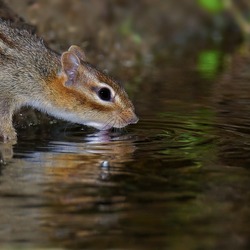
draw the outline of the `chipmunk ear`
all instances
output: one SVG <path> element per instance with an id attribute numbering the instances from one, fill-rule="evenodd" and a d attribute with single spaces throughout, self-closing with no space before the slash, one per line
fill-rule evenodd
<path id="1" fill-rule="evenodd" d="M 80 61 L 77 55 L 74 53 L 67 51 L 68 52 L 64 52 L 61 57 L 62 69 L 65 74 L 66 74 L 68 79 L 67 80 L 65 83 L 66 86 L 70 86 L 74 84 L 76 82 L 77 74 L 78 69 L 80 64 Z"/>
<path id="2" fill-rule="evenodd" d="M 70 52 L 75 53 L 73 54 L 77 55 L 78 58 L 83 61 L 86 61 L 86 56 L 83 50 L 79 47 L 75 45 L 73 45 L 67 50 Z"/>

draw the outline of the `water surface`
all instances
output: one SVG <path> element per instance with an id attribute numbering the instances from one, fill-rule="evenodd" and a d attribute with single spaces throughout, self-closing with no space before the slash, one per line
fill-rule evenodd
<path id="1" fill-rule="evenodd" d="M 0 235 L 1 249 L 39 249 L 43 248 L 68 249 L 219 249 L 249 249 L 250 194 L 249 189 L 250 178 L 249 167 L 250 135 L 249 100 L 239 94 L 235 102 L 228 100 L 222 91 L 218 97 L 216 88 L 221 80 L 218 78 L 225 73 L 220 70 L 216 71 L 207 61 L 207 72 L 201 64 L 199 68 L 192 58 L 184 57 L 160 68 L 153 68 L 151 76 L 134 79 L 135 86 L 130 85 L 126 86 L 135 102 L 140 122 L 121 131 L 100 132 L 84 127 L 68 123 L 48 125 L 45 130 L 37 126 L 27 129 L 20 129 L 18 143 L 14 145 L 1 145 L 2 154 L 0 184 Z M 237 78 L 232 83 L 237 83 Z"/>

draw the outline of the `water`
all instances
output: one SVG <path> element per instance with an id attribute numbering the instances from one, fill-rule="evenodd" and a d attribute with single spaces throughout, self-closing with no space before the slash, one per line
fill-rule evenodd
<path id="1" fill-rule="evenodd" d="M 0 183 L 0 235 L 1 249 L 175 249 L 249 249 L 250 194 L 249 190 L 250 176 L 249 168 L 250 136 L 250 103 L 246 96 L 236 92 L 238 75 L 228 81 L 227 93 L 220 91 L 219 96 L 217 87 L 224 81 L 218 78 L 223 74 L 230 75 L 231 71 L 227 68 L 219 71 L 214 75 L 204 71 L 204 67 L 197 68 L 193 61 L 185 57 L 168 66 L 153 69 L 151 75 L 141 79 L 131 92 L 140 118 L 140 122 L 122 131 L 99 132 L 76 125 L 62 124 L 49 124 L 45 130 L 36 126 L 19 131 L 19 139 L 17 145 L 1 144 L 2 157 Z M 238 97 L 228 99 L 229 92 Z M 230 83 L 235 87 L 230 90 Z"/>

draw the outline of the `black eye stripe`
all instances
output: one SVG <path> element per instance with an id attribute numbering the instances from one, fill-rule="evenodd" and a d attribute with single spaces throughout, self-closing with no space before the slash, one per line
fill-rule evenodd
<path id="1" fill-rule="evenodd" d="M 99 89 L 97 93 L 99 98 L 104 101 L 111 101 L 112 97 L 112 95 L 110 89 L 109 89 L 105 87 L 104 87 L 100 89 Z"/>

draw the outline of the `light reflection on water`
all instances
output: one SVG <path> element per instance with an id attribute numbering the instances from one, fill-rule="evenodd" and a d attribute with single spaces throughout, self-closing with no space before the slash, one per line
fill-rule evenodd
<path id="1" fill-rule="evenodd" d="M 176 235 L 186 238 L 193 243 L 190 235 L 182 235 L 182 230 L 178 225 L 184 225 L 184 229 L 188 227 L 198 233 L 193 224 L 197 219 L 205 222 L 210 221 L 210 217 L 217 216 L 218 210 L 213 214 L 213 206 L 226 210 L 214 201 L 209 190 L 214 188 L 210 181 L 220 181 L 223 170 L 217 168 L 216 156 L 218 137 L 214 131 L 217 128 L 207 121 L 194 115 L 174 116 L 168 114 L 159 119 L 153 118 L 142 120 L 140 126 L 131 127 L 127 132 L 97 133 L 80 132 L 75 128 L 63 134 L 63 140 L 59 141 L 34 140 L 23 142 L 14 146 L 14 158 L 9 160 L 9 164 L 2 166 L 0 199 L 1 209 L 0 219 L 2 222 L 0 236 L 2 242 L 25 246 L 40 245 L 57 246 L 72 248 L 90 248 L 107 249 L 113 244 L 122 249 L 133 247 L 140 249 L 151 249 L 156 243 L 162 247 L 171 243 Z M 209 196 L 211 213 L 207 209 L 206 196 Z M 203 226 L 198 224 L 197 228 L 204 230 Z M 127 238 L 134 239 L 127 242 Z M 24 142 L 26 147 L 21 147 Z"/>
<path id="2" fill-rule="evenodd" d="M 51 245 L 63 242 L 70 247 L 72 234 L 79 245 L 88 244 L 92 237 L 99 238 L 93 246 L 99 247 L 111 237 L 117 240 L 117 244 L 126 245 L 126 234 L 152 234 L 152 241 L 162 237 L 160 232 L 164 227 L 159 229 L 156 223 L 160 223 L 160 219 L 148 219 L 152 226 L 147 225 L 148 215 L 145 214 L 145 222 L 143 222 L 143 215 L 139 214 L 145 201 L 148 207 L 150 200 L 161 206 L 165 206 L 165 201 L 175 199 L 174 191 L 166 192 L 169 181 L 169 169 L 182 168 L 197 168 L 202 164 L 195 159 L 200 153 L 198 148 L 210 143 L 210 138 L 200 129 L 194 129 L 190 123 L 172 121 L 167 117 L 159 121 L 155 118 L 141 121 L 141 125 L 132 127 L 127 132 L 97 133 L 80 132 L 76 128 L 68 129 L 61 140 L 48 141 L 39 139 L 21 142 L 14 146 L 14 158 L 8 157 L 9 164 L 2 166 L 1 187 L 0 196 L 2 207 L 2 221 L 8 213 L 8 219 L 2 228 L 7 228 L 11 231 L 1 231 L 0 238 L 2 242 L 32 243 L 42 244 L 47 241 Z M 125 227 L 130 228 L 134 217 L 142 223 L 126 233 Z M 178 194 L 179 199 L 192 199 L 194 194 L 185 191 L 183 194 Z M 197 153 L 191 153 L 193 147 L 197 147 Z M 12 145 L 7 145 L 11 148 L 7 152 L 12 152 Z M 126 217 L 130 222 L 126 227 Z M 13 229 L 16 233 L 12 233 Z"/>

